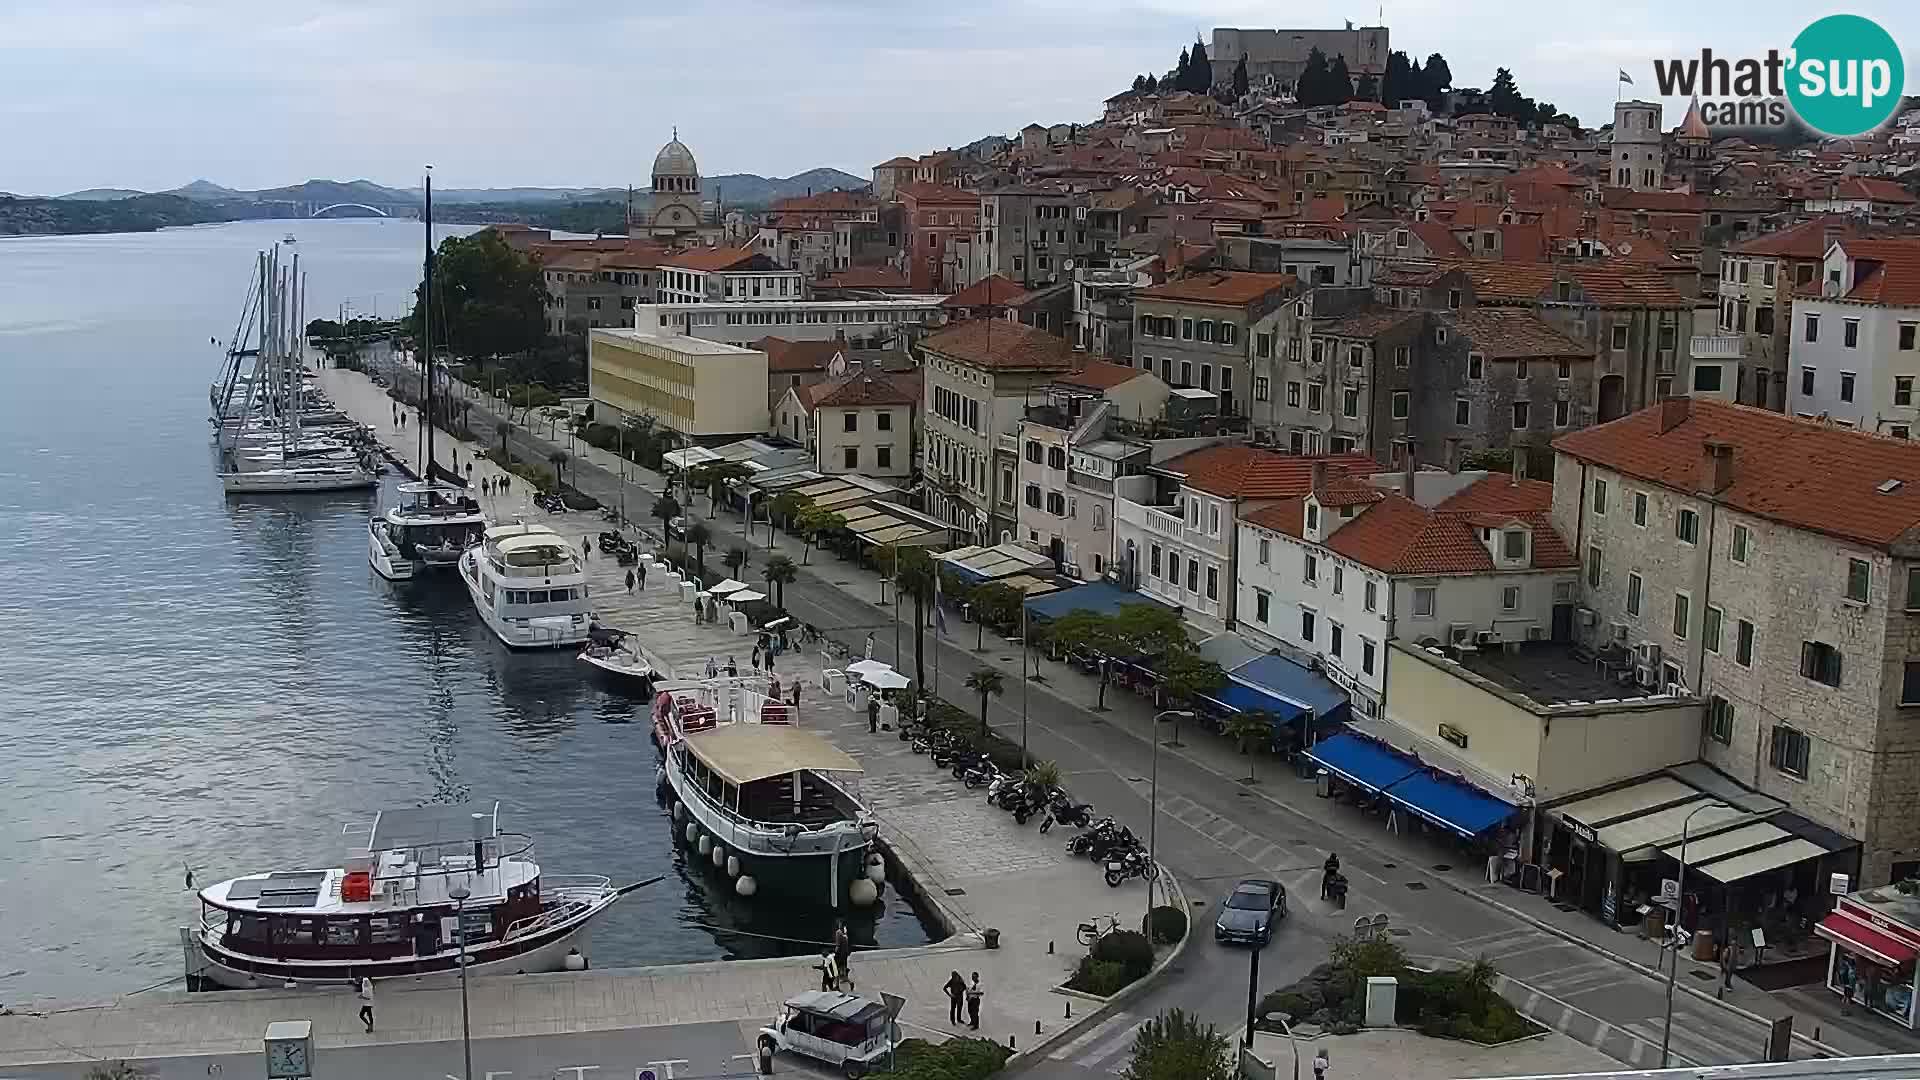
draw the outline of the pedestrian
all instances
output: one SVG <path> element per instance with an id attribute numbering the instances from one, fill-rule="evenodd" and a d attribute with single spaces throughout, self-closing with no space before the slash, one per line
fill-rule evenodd
<path id="1" fill-rule="evenodd" d="M 730 656 L 726 666 L 726 673 L 729 678 L 738 678 L 738 673 L 737 664 L 734 657 Z"/>
<path id="2" fill-rule="evenodd" d="M 964 979 L 957 970 L 953 970 L 944 988 L 949 998 L 949 1023 L 958 1027 L 963 1021 L 964 999 L 967 987 Z"/>
<path id="3" fill-rule="evenodd" d="M 768 694 L 769 699 L 776 702 L 780 701 L 783 695 L 781 683 L 777 676 L 771 678 Z"/>
<path id="4" fill-rule="evenodd" d="M 759 645 L 756 644 L 752 650 L 750 659 L 753 667 L 757 671 L 761 668 L 761 651 Z"/>
<path id="5" fill-rule="evenodd" d="M 1340 861 L 1336 853 L 1330 853 L 1323 864 L 1323 881 L 1321 893 L 1321 900 L 1328 900 L 1331 890 L 1331 882 L 1338 876 L 1340 868 Z"/>
<path id="6" fill-rule="evenodd" d="M 583 535 L 582 549 L 584 554 L 590 556 L 594 546 L 592 538 L 589 536 Z"/>
<path id="7" fill-rule="evenodd" d="M 832 952 L 830 950 L 822 952 L 820 965 L 821 975 L 821 982 L 820 991 L 825 992 L 831 992 L 835 987 L 835 962 Z"/>
<path id="8" fill-rule="evenodd" d="M 833 936 L 834 953 L 840 975 L 851 988 L 852 982 L 850 968 L 851 943 L 850 936 L 843 920 L 837 921 Z"/>
<path id="9" fill-rule="evenodd" d="M 791 703 L 793 707 L 797 708 L 800 702 L 802 683 L 800 679 L 796 678 L 791 689 Z"/>
<path id="10" fill-rule="evenodd" d="M 501 492 L 504 493 L 510 492 L 511 480 L 510 476 L 502 475 L 499 480 Z"/>
<path id="11" fill-rule="evenodd" d="M 636 579 L 635 574 L 633 570 L 629 569 L 626 573 L 625 578 L 626 589 L 629 595 L 634 594 Z"/>
<path id="12" fill-rule="evenodd" d="M 965 994 L 969 1028 L 977 1031 L 979 1027 L 979 1018 L 983 989 L 978 971 L 972 973 L 972 982 L 966 989 Z"/>
<path id="13" fill-rule="evenodd" d="M 647 564 L 644 560 L 637 565 L 638 587 L 642 590 L 644 590 L 647 569 Z"/>
<path id="14" fill-rule="evenodd" d="M 469 460 L 465 467 L 466 475 L 470 484 L 472 482 L 474 470 L 473 462 Z"/>
<path id="15" fill-rule="evenodd" d="M 370 978 L 362 976 L 357 988 L 357 995 L 360 1005 L 358 1012 L 359 1018 L 364 1024 L 367 1033 L 373 1033 L 375 1025 L 373 1004 L 374 1000 L 373 985 Z"/>
<path id="16" fill-rule="evenodd" d="M 718 667 L 713 656 L 710 655 L 707 659 L 706 668 L 706 675 L 709 680 L 718 678 Z"/>
<path id="17" fill-rule="evenodd" d="M 871 660 L 873 656 L 875 640 L 873 632 L 870 631 L 866 636 L 865 643 L 865 659 Z"/>
<path id="18" fill-rule="evenodd" d="M 1316 1051 L 1313 1061 L 1313 1069 L 1315 1076 L 1315 1080 L 1326 1080 L 1326 1074 L 1330 1066 L 1330 1059 L 1327 1051 L 1324 1046 Z"/>
<path id="19" fill-rule="evenodd" d="M 870 734 L 876 734 L 878 730 L 878 720 L 880 709 L 880 705 L 877 695 L 869 693 L 866 708 Z"/>

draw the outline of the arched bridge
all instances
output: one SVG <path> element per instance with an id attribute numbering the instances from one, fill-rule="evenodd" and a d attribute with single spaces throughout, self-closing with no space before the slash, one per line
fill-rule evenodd
<path id="1" fill-rule="evenodd" d="M 378 216 L 385 217 L 391 216 L 388 211 L 379 207 L 361 203 L 337 203 L 316 209 L 311 212 L 310 217 L 317 218 L 331 211 L 339 209 L 356 209 L 363 210 Z"/>

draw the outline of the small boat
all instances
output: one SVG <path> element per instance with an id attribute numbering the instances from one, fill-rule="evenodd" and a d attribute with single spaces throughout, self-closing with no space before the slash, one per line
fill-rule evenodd
<path id="1" fill-rule="evenodd" d="M 486 528 L 482 541 L 459 555 L 459 572 L 482 619 L 502 642 L 513 648 L 548 648 L 578 646 L 588 641 L 594 617 L 582 556 L 550 526 L 518 523 Z"/>
<path id="2" fill-rule="evenodd" d="M 288 244 L 292 244 L 297 243 L 297 237 L 292 233 L 287 233 L 283 239 L 283 243 Z"/>
<path id="3" fill-rule="evenodd" d="M 590 631 L 589 641 L 577 658 L 600 670 L 615 687 L 631 690 L 645 699 L 652 699 L 655 671 L 639 650 L 631 634 L 614 628 L 594 626 Z"/>
<path id="4" fill-rule="evenodd" d="M 458 975 L 462 945 L 472 974 L 557 971 L 584 967 L 590 922 L 620 898 L 652 881 L 616 888 L 606 876 L 548 876 L 533 859 L 531 838 L 500 830 L 498 803 L 430 806 L 382 811 L 366 829 L 367 843 L 340 867 L 251 874 L 199 889 L 200 922 L 182 930 L 200 981 L 228 988 L 279 987 L 288 983 L 339 986 L 354 978 L 419 978 L 442 981 Z"/>
<path id="5" fill-rule="evenodd" d="M 430 570 L 454 568 L 463 552 L 478 542 L 489 524 L 477 501 L 463 488 L 443 482 L 416 481 L 399 485 L 399 503 L 372 517 L 369 523 L 369 561 L 375 571 L 388 580 L 410 580 Z"/>

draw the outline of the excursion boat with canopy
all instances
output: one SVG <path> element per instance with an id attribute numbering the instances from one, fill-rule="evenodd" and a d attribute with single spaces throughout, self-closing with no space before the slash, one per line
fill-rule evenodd
<path id="1" fill-rule="evenodd" d="M 839 779 L 859 776 L 860 763 L 822 736 L 798 727 L 798 709 L 760 691 L 771 688 L 766 677 L 656 683 L 653 735 L 663 757 L 659 778 L 679 838 L 732 877 L 737 895 L 769 894 L 783 901 L 829 908 L 872 905 L 885 870 L 873 848 L 879 831 L 876 818 Z"/>
<path id="2" fill-rule="evenodd" d="M 531 838 L 499 829 L 499 803 L 431 806 L 381 811 L 367 829 L 367 844 L 341 867 L 252 874 L 200 889 L 200 923 L 181 932 L 189 950 L 189 974 L 221 988 L 245 988 L 299 984 L 339 984 L 357 978 L 432 977 L 457 973 L 462 934 L 470 973 L 552 972 L 584 965 L 590 922 L 622 896 L 652 881 L 615 888 L 607 877 L 545 875 L 533 858 Z"/>
<path id="3" fill-rule="evenodd" d="M 454 568 L 464 551 L 480 542 L 489 524 L 478 503 L 463 488 L 443 482 L 418 481 L 398 485 L 399 502 L 369 520 L 369 560 L 374 570 L 387 580 L 410 580 L 424 572 Z"/>

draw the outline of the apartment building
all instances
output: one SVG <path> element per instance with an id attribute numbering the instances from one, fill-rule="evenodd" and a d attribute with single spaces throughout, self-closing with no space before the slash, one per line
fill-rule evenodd
<path id="1" fill-rule="evenodd" d="M 1086 195 L 1036 188 L 999 189 L 979 196 L 978 228 L 973 246 L 974 262 L 970 281 L 997 274 L 1031 289 L 1072 280 L 1075 268 L 1086 265 L 1093 247 L 1088 227 L 1089 204 Z"/>
<path id="2" fill-rule="evenodd" d="M 1376 466 L 1364 455 L 1300 457 L 1242 445 L 1219 445 L 1196 450 L 1117 481 L 1115 502 L 1116 550 L 1124 578 L 1136 592 L 1182 607 L 1185 618 L 1206 634 L 1233 629 L 1236 618 L 1238 526 L 1242 518 L 1288 498 L 1298 498 L 1309 490 L 1315 468 L 1331 465 L 1366 475 Z"/>
<path id="3" fill-rule="evenodd" d="M 901 295 L 880 299 L 856 300 L 741 300 L 726 304 L 678 303 L 644 304 L 634 307 L 632 324 L 640 329 L 666 330 L 744 346 L 769 335 L 793 341 L 841 340 L 863 347 L 883 347 L 904 339 L 909 340 L 946 320 L 939 296 Z"/>
<path id="4" fill-rule="evenodd" d="M 658 296 L 661 303 L 701 304 L 778 299 L 800 300 L 805 298 L 805 276 L 797 270 L 787 270 L 768 256 L 749 247 L 737 248 L 702 248 L 679 253 L 661 258 Z"/>
<path id="5" fill-rule="evenodd" d="M 1801 418 L 1826 417 L 1839 426 L 1910 439 L 1920 421 L 1920 400 L 1916 400 L 1916 384 L 1920 379 L 1920 238 L 1855 239 L 1836 242 L 1825 254 L 1817 295 L 1809 295 L 1812 285 L 1793 300 L 1788 411 Z"/>
<path id="6" fill-rule="evenodd" d="M 1719 308 L 1717 327 L 1709 342 L 1696 342 L 1695 351 L 1712 350 L 1737 362 L 1732 401 L 1779 410 L 1785 409 L 1788 398 L 1790 332 L 1796 293 L 1824 280 L 1823 265 L 1827 251 L 1837 242 L 1855 239 L 1860 232 L 1852 218 L 1825 214 L 1732 247 L 1721 256 L 1716 286 Z M 1696 338 L 1706 335 L 1705 327 Z"/>
<path id="7" fill-rule="evenodd" d="M 1101 359 L 1130 363 L 1134 355 L 1134 294 L 1153 285 L 1151 267 L 1158 257 L 1148 256 L 1115 268 L 1099 269 L 1075 268 L 1072 305 L 1075 347 Z"/>
<path id="8" fill-rule="evenodd" d="M 764 352 L 673 333 L 655 334 L 645 330 L 600 328 L 590 331 L 588 342 L 588 391 L 601 421 L 617 424 L 628 417 L 645 416 L 693 441 L 761 434 L 768 428 L 767 358 Z"/>
<path id="9" fill-rule="evenodd" d="M 583 333 L 595 328 L 631 326 L 635 305 L 654 302 L 661 275 L 658 266 L 663 254 L 644 251 L 542 250 L 537 257 L 546 293 L 543 315 L 547 331 L 554 334 Z"/>
<path id="10" fill-rule="evenodd" d="M 1706 763 L 1818 824 L 1863 844 L 1860 884 L 1872 886 L 1920 871 L 1920 550 L 1911 540 L 1920 524 L 1920 446 L 1718 401 L 1674 398 L 1620 420 L 1557 440 L 1554 526 L 1577 545 L 1583 564 L 1578 634 L 1586 646 L 1642 686 L 1677 686 L 1708 701 L 1700 754 Z"/>
<path id="11" fill-rule="evenodd" d="M 1013 540 L 1016 528 L 1015 457 L 1018 426 L 1036 389 L 1079 367 L 1068 340 L 1004 319 L 983 318 L 963 321 L 922 340 L 924 395 L 922 402 L 922 475 L 927 480 L 926 510 L 987 545 Z"/>
<path id="12" fill-rule="evenodd" d="M 1569 337 L 1531 311 L 1517 308 L 1477 307 L 1433 315 L 1412 370 L 1412 435 L 1420 461 L 1456 463 L 1467 452 L 1508 449 L 1537 452 L 1541 461 L 1550 460 L 1549 445 L 1555 436 L 1586 422 L 1595 413 L 1594 347 Z M 1394 401 L 1389 416 L 1402 408 Z"/>
<path id="13" fill-rule="evenodd" d="M 1169 386 L 1204 390 L 1218 395 L 1221 416 L 1246 416 L 1252 359 L 1257 338 L 1265 335 L 1270 348 L 1286 302 L 1299 294 L 1299 280 L 1291 275 L 1217 271 L 1207 271 L 1133 293 L 1135 314 L 1134 365 L 1156 371 Z"/>
<path id="14" fill-rule="evenodd" d="M 973 259 L 971 245 L 980 223 L 980 195 L 957 188 L 917 181 L 900 185 L 895 194 L 902 207 L 903 250 L 900 255 L 912 287 L 919 293 L 953 293 L 970 282 Z"/>
<path id="15" fill-rule="evenodd" d="M 1430 471 L 1404 474 L 1397 492 L 1332 469 L 1314 473 L 1308 491 L 1246 515 L 1239 523 L 1238 632 L 1256 647 L 1281 651 L 1318 664 L 1366 716 L 1380 716 L 1386 692 L 1386 643 L 1402 637 L 1420 643 L 1476 647 L 1569 637 L 1577 588 L 1578 559 L 1551 523 L 1552 484 L 1500 475 Z"/>
<path id="16" fill-rule="evenodd" d="M 815 452 L 815 470 L 828 474 L 857 473 L 879 478 L 904 479 L 913 473 L 917 406 L 921 400 L 920 372 L 859 371 L 848 376 L 805 387 L 789 388 L 788 395 L 804 400 L 811 425 L 811 439 L 805 444 Z"/>

